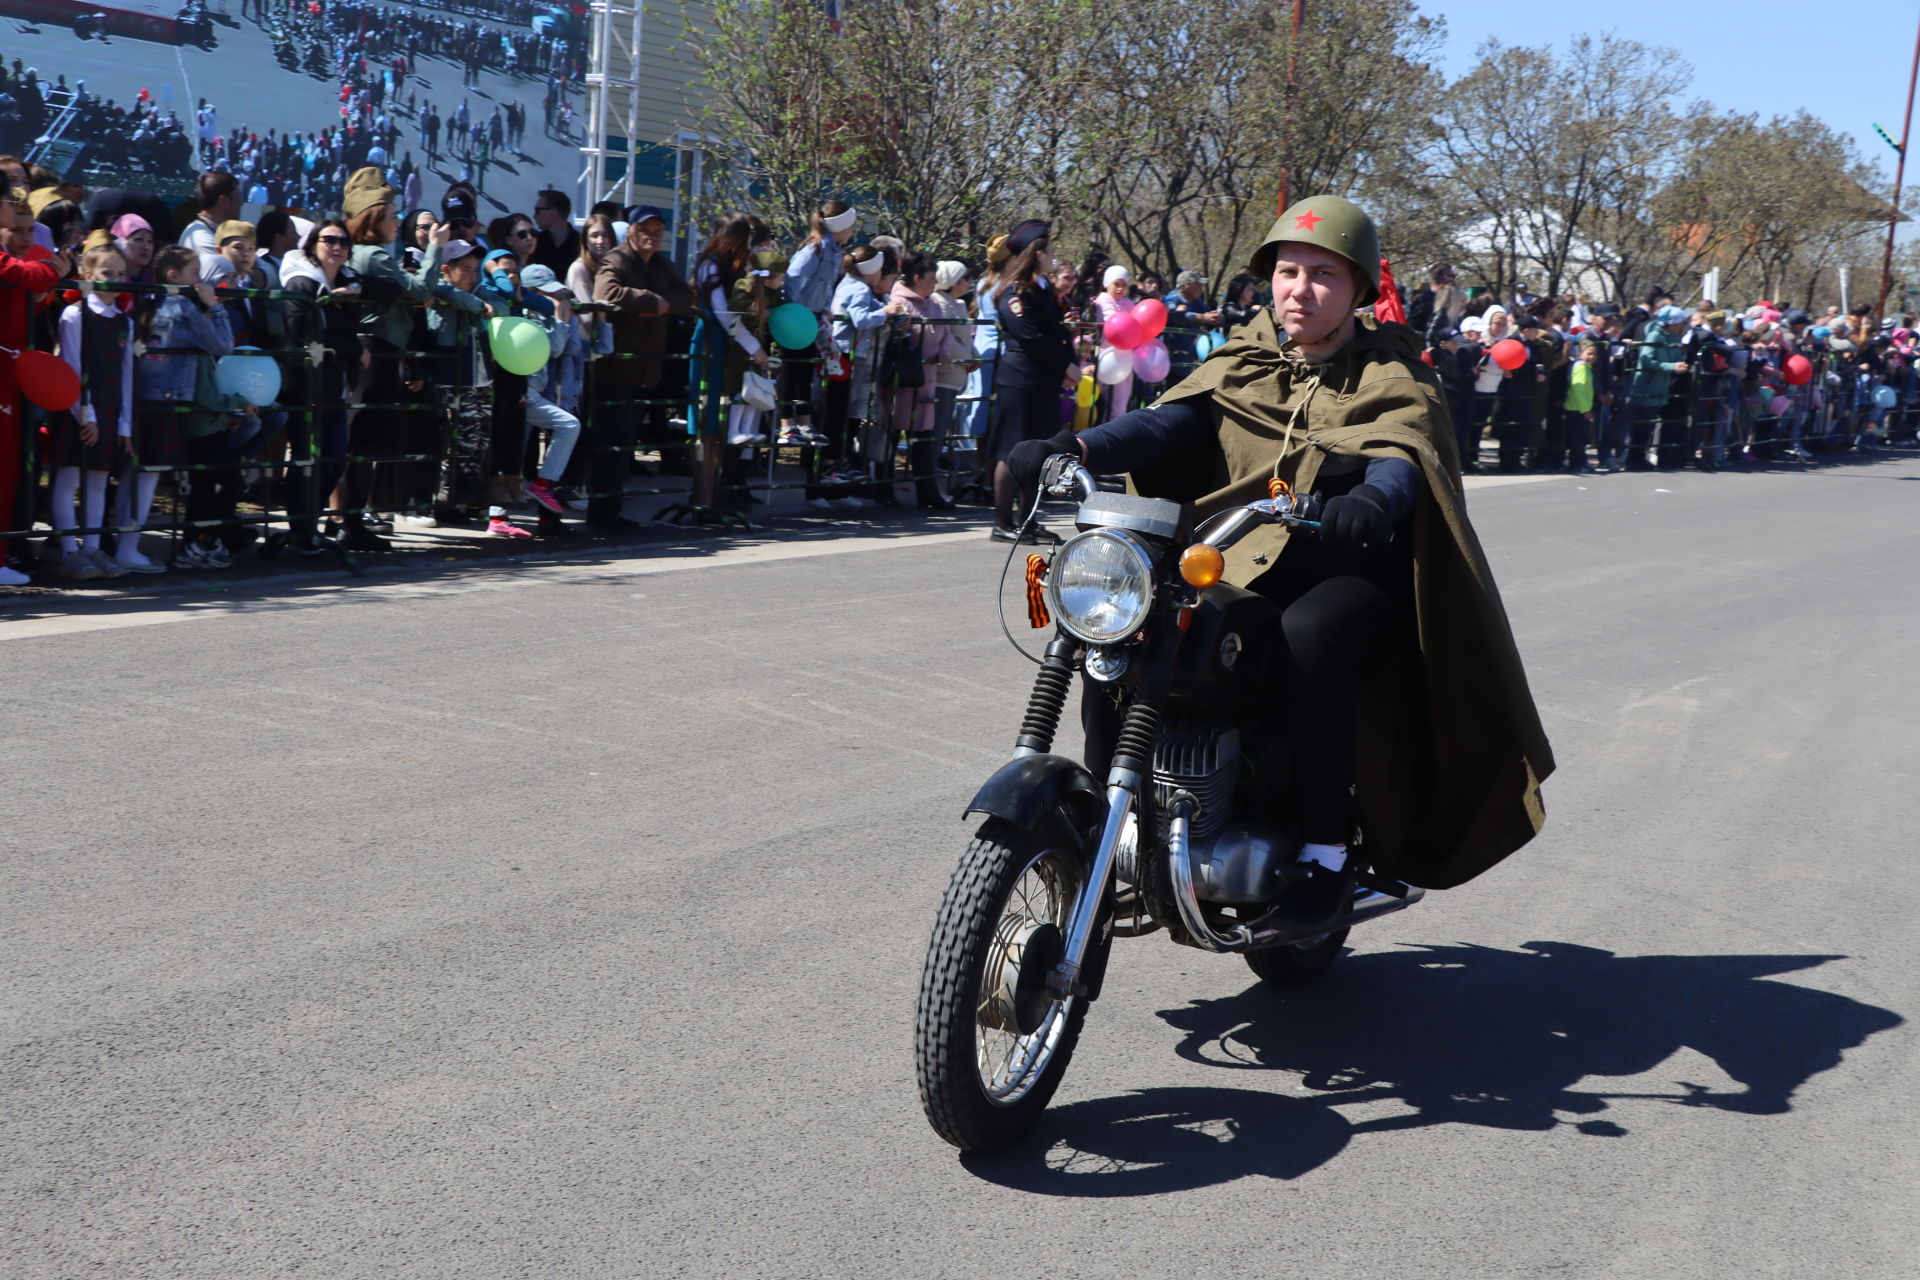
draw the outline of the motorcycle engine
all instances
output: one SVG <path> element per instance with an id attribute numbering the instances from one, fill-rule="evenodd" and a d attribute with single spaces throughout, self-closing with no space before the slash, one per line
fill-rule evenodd
<path id="1" fill-rule="evenodd" d="M 1156 742 L 1153 765 L 1154 811 L 1160 836 L 1165 837 L 1170 821 L 1171 797 L 1182 789 L 1194 795 L 1201 809 L 1191 822 L 1191 837 L 1197 844 L 1222 828 L 1231 817 L 1241 754 L 1239 729 L 1212 723 L 1189 726 L 1164 724 Z"/>

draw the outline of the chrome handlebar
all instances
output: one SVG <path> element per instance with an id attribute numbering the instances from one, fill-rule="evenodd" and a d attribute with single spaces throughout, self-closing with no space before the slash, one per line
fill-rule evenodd
<path id="1" fill-rule="evenodd" d="M 1231 547 L 1255 527 L 1275 523 L 1316 531 L 1322 526 L 1319 519 L 1324 503 L 1318 495 L 1295 496 L 1289 493 L 1276 498 L 1257 501 L 1219 514 L 1202 524 L 1202 530 L 1215 521 L 1222 521 L 1218 528 L 1195 539 L 1223 551 Z M 1097 479 L 1076 455 L 1056 454 L 1048 458 L 1042 468 L 1040 485 L 1043 496 L 1056 499 L 1084 501 L 1099 491 Z"/>

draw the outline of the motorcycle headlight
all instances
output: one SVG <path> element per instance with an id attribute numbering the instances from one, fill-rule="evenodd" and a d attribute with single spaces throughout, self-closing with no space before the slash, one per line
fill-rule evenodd
<path id="1" fill-rule="evenodd" d="M 1111 644 L 1134 634 L 1147 620 L 1153 601 L 1153 561 L 1148 551 L 1132 536 L 1113 529 L 1094 529 L 1077 534 L 1062 544 L 1049 569 L 1046 590 L 1048 599 L 1062 626 L 1072 635 L 1091 644 Z"/>

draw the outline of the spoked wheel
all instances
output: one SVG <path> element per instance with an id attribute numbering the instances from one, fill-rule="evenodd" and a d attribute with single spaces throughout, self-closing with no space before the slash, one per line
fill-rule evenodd
<path id="1" fill-rule="evenodd" d="M 1323 975 L 1339 956 L 1350 931 L 1343 928 L 1290 944 L 1246 953 L 1245 958 L 1250 969 L 1264 982 L 1279 986 L 1298 986 L 1312 981 Z"/>
<path id="2" fill-rule="evenodd" d="M 1080 895 L 1087 891 L 1084 864 L 1078 851 L 1045 845 L 1009 824 L 995 818 L 982 825 L 955 871 L 939 911 L 922 975 L 916 1020 L 916 1066 L 920 1095 L 930 1124 L 946 1140 L 967 1153 L 993 1151 L 1014 1142 L 1046 1106 L 1064 1075 L 1087 1013 L 1084 998 L 1056 998 L 1047 991 L 1047 976 L 1063 955 L 1067 930 Z M 1104 921 L 1085 961 L 1084 973 L 1096 976 L 1111 942 Z"/>

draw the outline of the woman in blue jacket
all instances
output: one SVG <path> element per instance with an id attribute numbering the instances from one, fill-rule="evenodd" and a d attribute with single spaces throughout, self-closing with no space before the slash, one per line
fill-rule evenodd
<path id="1" fill-rule="evenodd" d="M 818 375 L 831 350 L 825 320 L 842 273 L 843 247 L 852 237 L 858 217 L 856 210 L 842 200 L 826 201 L 811 217 L 809 235 L 789 261 L 783 292 L 785 302 L 803 306 L 823 322 L 816 342 L 804 348 L 781 347 L 777 394 L 784 410 L 780 443 L 827 444 L 829 438 L 815 434 L 811 425 Z"/>

